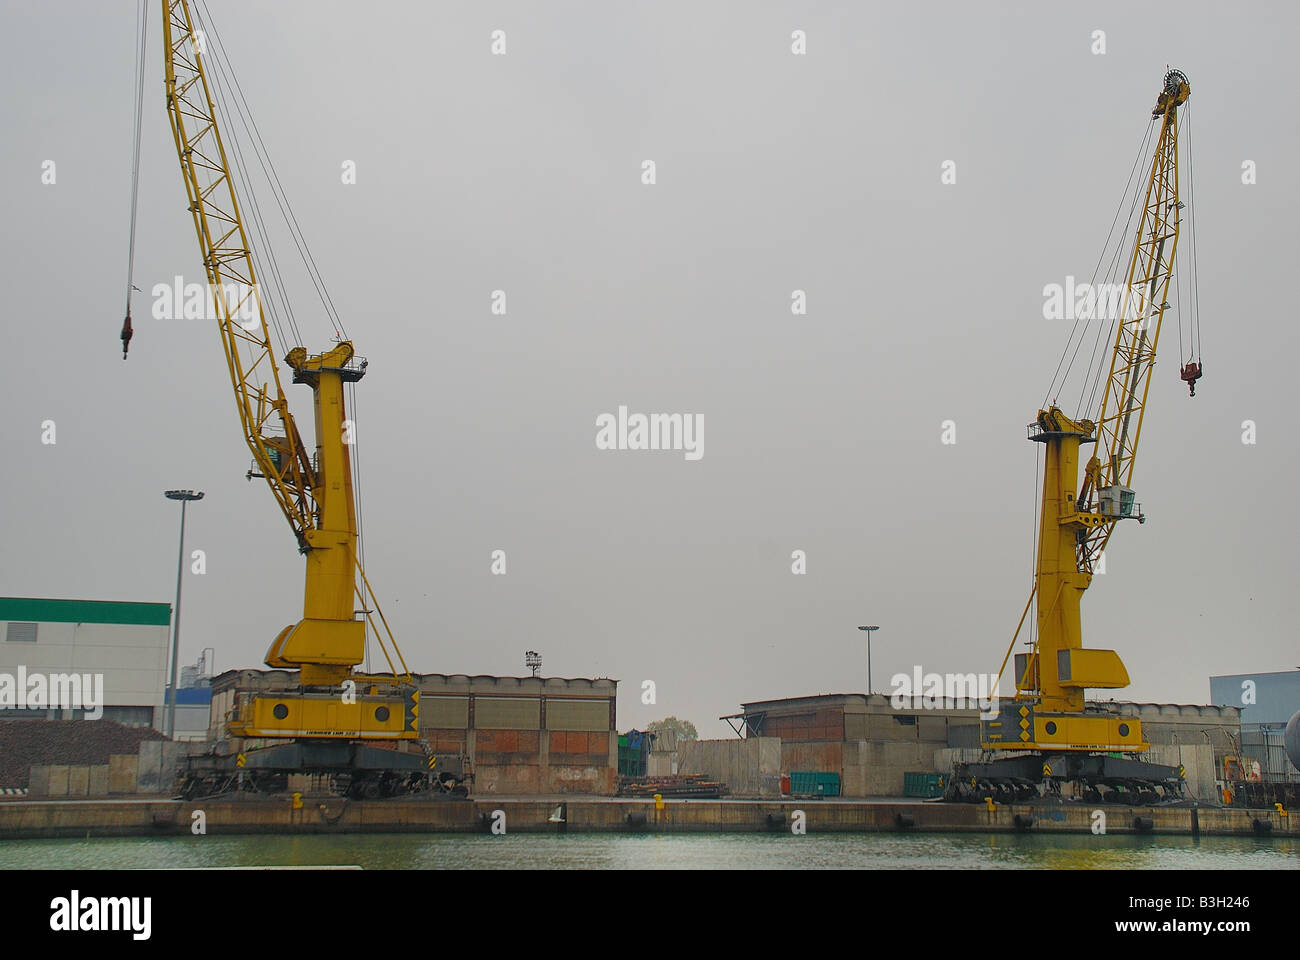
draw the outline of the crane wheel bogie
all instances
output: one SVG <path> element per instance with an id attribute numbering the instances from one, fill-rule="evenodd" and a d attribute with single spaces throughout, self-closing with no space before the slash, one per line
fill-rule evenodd
<path id="1" fill-rule="evenodd" d="M 1117 757 L 1106 754 L 1070 754 L 1034 753 L 955 765 L 943 798 L 950 802 L 982 803 L 989 801 L 1000 804 L 1060 801 L 1148 807 L 1183 801 L 1185 784 L 1178 768 L 1127 757 Z"/>
<path id="2" fill-rule="evenodd" d="M 312 785 L 308 789 L 355 800 L 380 800 L 392 798 L 466 798 L 474 778 L 464 757 L 452 755 L 427 756 L 419 753 L 382 749 L 359 742 L 317 741 L 306 740 L 223 754 L 214 753 L 188 757 L 178 776 L 178 796 L 187 800 L 222 795 L 268 797 L 303 791 L 302 782 Z M 290 777 L 303 778 L 293 787 Z"/>

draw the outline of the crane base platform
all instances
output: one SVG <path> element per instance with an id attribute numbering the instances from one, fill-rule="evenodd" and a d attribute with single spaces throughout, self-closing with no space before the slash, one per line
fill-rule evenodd
<path id="1" fill-rule="evenodd" d="M 943 799 L 958 802 L 1023 802 L 1044 798 L 1144 806 L 1178 802 L 1184 799 L 1184 772 L 1181 767 L 1153 763 L 1126 756 L 1103 753 L 1032 752 L 1008 757 L 988 758 L 981 762 L 956 764 Z"/>
<path id="2" fill-rule="evenodd" d="M 410 753 L 373 746 L 363 742 L 304 739 L 225 754 L 212 753 L 188 757 L 179 777 L 181 799 L 188 799 L 232 793 L 275 794 L 291 790 L 290 777 L 309 777 L 336 795 L 366 800 L 423 795 L 460 799 L 467 797 L 472 776 L 463 757 Z"/>

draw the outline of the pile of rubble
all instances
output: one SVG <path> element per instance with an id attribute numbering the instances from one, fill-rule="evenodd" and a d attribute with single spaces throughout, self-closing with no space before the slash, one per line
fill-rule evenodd
<path id="1" fill-rule="evenodd" d="M 26 788 L 29 784 L 30 767 L 34 765 L 105 765 L 113 754 L 137 754 L 141 743 L 150 740 L 165 740 L 166 736 L 151 728 L 126 726 L 110 720 L 86 720 L 0 719 L 0 788 Z"/>

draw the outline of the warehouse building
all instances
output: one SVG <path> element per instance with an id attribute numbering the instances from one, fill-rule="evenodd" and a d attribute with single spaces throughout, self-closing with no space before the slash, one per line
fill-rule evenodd
<path id="1" fill-rule="evenodd" d="M 606 679 L 477 676 L 432 674 L 413 675 L 420 690 L 420 728 L 423 741 L 433 753 L 468 756 L 476 795 L 615 794 L 619 741 L 616 729 L 616 680 Z M 254 690 L 282 688 L 293 681 L 290 672 L 242 670 L 225 672 L 213 679 L 209 737 L 217 741 L 226 737 L 226 718 L 234 706 L 236 689 Z"/>
<path id="2" fill-rule="evenodd" d="M 1247 778 L 1276 783 L 1300 783 L 1300 772 L 1287 755 L 1284 743 L 1284 732 L 1289 719 L 1300 710 L 1300 669 L 1287 671 L 1210 677 L 1211 700 L 1217 704 L 1230 704 L 1240 706 L 1242 713 L 1240 755 L 1247 763 L 1243 773 Z"/>
<path id="3" fill-rule="evenodd" d="M 838 795 L 849 797 L 904 797 L 908 774 L 948 773 L 955 762 L 975 760 L 979 754 L 979 711 L 956 707 L 940 699 L 933 708 L 896 708 L 885 694 L 835 694 L 744 703 L 742 712 L 725 717 L 739 736 L 733 740 L 702 741 L 683 745 L 676 760 L 680 773 L 701 773 L 728 783 L 734 795 L 776 796 L 780 793 L 781 778 L 797 771 L 836 775 Z M 1215 797 L 1216 758 L 1233 752 L 1240 724 L 1238 707 L 1110 702 L 1095 705 L 1141 719 L 1151 762 L 1185 766 L 1189 791 L 1194 797 Z"/>
<path id="4" fill-rule="evenodd" d="M 170 604 L 0 597 L 0 717 L 60 719 L 105 718 L 131 726 L 164 727 L 163 700 L 169 653 Z"/>
<path id="5" fill-rule="evenodd" d="M 1291 716 L 1300 710 L 1300 669 L 1287 671 L 1210 677 L 1211 701 L 1215 704 L 1239 706 L 1242 710 L 1241 721 L 1244 726 L 1267 724 L 1285 726 Z"/>

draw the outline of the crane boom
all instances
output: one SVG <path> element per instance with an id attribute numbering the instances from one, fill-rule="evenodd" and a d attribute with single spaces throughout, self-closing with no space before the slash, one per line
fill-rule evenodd
<path id="1" fill-rule="evenodd" d="M 1180 234 L 1182 204 L 1179 198 L 1178 165 L 1178 107 L 1186 101 L 1191 92 L 1187 79 L 1180 71 L 1170 71 L 1152 114 L 1161 121 L 1130 264 L 1100 414 L 1096 423 L 1098 450 L 1104 452 L 1105 460 L 1096 454 L 1089 460 L 1079 498 L 1081 509 L 1092 509 L 1095 494 L 1106 515 L 1120 519 L 1133 513 L 1131 482 L 1156 353 Z M 1088 532 L 1079 542 L 1079 567 L 1091 571 L 1116 524 L 1114 520 Z"/>
<path id="2" fill-rule="evenodd" d="M 256 274 L 236 195 L 188 3 L 181 0 L 163 0 L 163 28 L 167 108 L 192 215 L 218 317 L 218 322 L 245 439 L 256 463 L 302 547 L 314 524 L 316 476 L 283 391 L 257 287 Z"/>

